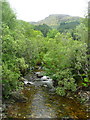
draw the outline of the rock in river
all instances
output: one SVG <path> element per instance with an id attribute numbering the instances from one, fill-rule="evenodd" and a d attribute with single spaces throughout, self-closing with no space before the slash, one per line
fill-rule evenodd
<path id="1" fill-rule="evenodd" d="M 35 72 L 36 76 L 39 78 L 43 77 L 43 76 L 42 72 Z"/>
<path id="2" fill-rule="evenodd" d="M 51 79 L 47 76 L 43 76 L 41 79 L 42 83 L 42 85 L 46 85 L 50 88 L 53 88 L 53 80 Z"/>
<path id="3" fill-rule="evenodd" d="M 25 85 L 30 84 L 30 85 L 34 85 L 34 83 L 30 81 L 26 80 L 24 82 Z"/>

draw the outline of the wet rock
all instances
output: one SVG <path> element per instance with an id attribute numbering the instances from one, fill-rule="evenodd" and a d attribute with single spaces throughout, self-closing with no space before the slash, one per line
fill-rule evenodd
<path id="1" fill-rule="evenodd" d="M 45 87 L 49 87 L 47 85 L 43 85 Z"/>
<path id="2" fill-rule="evenodd" d="M 25 86 L 28 82 L 28 80 L 24 78 L 23 77 L 23 81 L 22 81 L 24 84 Z"/>
<path id="3" fill-rule="evenodd" d="M 55 88 L 53 88 L 48 91 L 52 92 L 55 92 L 56 91 Z"/>
<path id="4" fill-rule="evenodd" d="M 28 82 L 27 84 L 32 85 L 34 85 L 34 83 L 29 81 Z"/>
<path id="5" fill-rule="evenodd" d="M 34 85 L 34 83 L 30 81 L 26 80 L 24 82 L 25 85 Z"/>
<path id="6" fill-rule="evenodd" d="M 35 72 L 36 76 L 39 78 L 43 77 L 43 76 L 42 72 Z"/>
<path id="7" fill-rule="evenodd" d="M 40 77 L 42 78 L 37 81 L 40 81 L 40 86 L 42 86 L 47 87 L 51 89 L 54 88 L 53 84 L 53 80 L 49 78 L 51 77 L 48 76 L 42 76 L 44 77 Z M 38 71 L 37 74 L 40 74 Z"/>
<path id="8" fill-rule="evenodd" d="M 41 82 L 41 80 L 42 79 L 38 78 L 34 81 L 38 82 L 36 81 Z"/>
<path id="9" fill-rule="evenodd" d="M 45 81 L 52 80 L 52 78 L 51 80 L 49 76 L 44 76 L 40 79 L 43 81 Z"/>
<path id="10" fill-rule="evenodd" d="M 53 88 L 53 83 L 52 78 L 51 80 L 48 76 L 44 76 L 41 78 L 42 84 L 43 85 L 47 85 L 47 87 L 52 88 Z"/>
<path id="11" fill-rule="evenodd" d="M 49 88 L 53 88 L 53 86 L 52 81 L 42 81 L 42 85 L 44 85 L 45 87 L 45 85 Z"/>

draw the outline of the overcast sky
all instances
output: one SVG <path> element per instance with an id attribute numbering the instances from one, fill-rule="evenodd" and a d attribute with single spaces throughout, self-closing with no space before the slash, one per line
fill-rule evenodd
<path id="1" fill-rule="evenodd" d="M 11 6 L 14 10 L 17 16 L 17 18 L 25 21 L 38 21 L 43 19 L 51 14 L 66 14 L 74 16 L 79 16 L 84 17 L 85 13 L 86 14 L 88 6 L 88 1 L 90 0 L 8 0 Z"/>

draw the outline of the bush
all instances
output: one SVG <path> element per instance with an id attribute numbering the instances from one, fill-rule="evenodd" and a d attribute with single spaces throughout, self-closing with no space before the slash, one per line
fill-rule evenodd
<path id="1" fill-rule="evenodd" d="M 68 35 L 70 34 L 58 34 L 58 36 L 50 41 L 49 39 L 49 45 L 48 51 L 44 56 L 43 60 L 45 64 L 45 69 L 49 76 L 50 75 L 57 83 L 58 81 L 58 85 L 56 89 L 56 92 L 61 95 L 65 95 L 67 90 L 74 92 L 72 91 L 76 91 L 76 89 L 78 82 L 78 77 L 75 76 L 79 76 L 79 78 L 81 74 L 87 72 L 85 66 L 87 63 L 87 57 L 86 53 L 87 49 L 87 45 L 84 43 L 80 41 L 74 41 L 71 39 L 73 38 Z M 57 42 L 58 39 L 58 44 Z"/>

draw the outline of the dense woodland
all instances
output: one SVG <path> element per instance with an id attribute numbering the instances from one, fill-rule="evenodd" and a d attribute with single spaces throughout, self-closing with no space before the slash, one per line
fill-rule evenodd
<path id="1" fill-rule="evenodd" d="M 88 52 L 88 47 L 87 43 L 88 39 L 88 32 L 87 17 L 85 18 L 81 18 L 80 22 L 76 22 L 72 21 L 68 23 L 69 22 L 63 22 L 59 25 L 57 29 L 54 28 L 54 29 L 49 26 L 45 24 L 41 25 L 33 25 L 28 22 L 23 21 L 21 20 L 17 20 L 15 14 L 11 8 L 8 2 L 2 2 L 2 55 L 2 76 L 3 96 L 4 98 L 8 98 L 12 91 L 20 89 L 22 86 L 22 82 L 19 81 L 20 77 L 24 76 L 26 73 L 32 71 L 32 68 L 36 69 L 40 65 L 47 75 L 48 75 L 53 79 L 55 88 L 56 89 L 56 93 L 62 96 L 66 95 L 69 90 L 72 94 L 73 93 L 80 87 L 89 87 L 90 83 L 89 79 L 90 75 L 89 67 L 88 62 L 89 55 L 87 54 Z"/>

